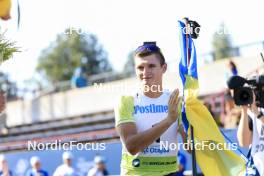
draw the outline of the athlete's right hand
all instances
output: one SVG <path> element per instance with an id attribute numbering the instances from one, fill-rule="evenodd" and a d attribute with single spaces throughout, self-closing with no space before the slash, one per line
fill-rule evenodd
<path id="1" fill-rule="evenodd" d="M 168 117 L 167 117 L 172 123 L 176 121 L 179 115 L 178 108 L 181 98 L 180 96 L 179 98 L 179 90 L 177 89 L 175 89 L 172 93 L 169 100 L 168 105 Z"/>

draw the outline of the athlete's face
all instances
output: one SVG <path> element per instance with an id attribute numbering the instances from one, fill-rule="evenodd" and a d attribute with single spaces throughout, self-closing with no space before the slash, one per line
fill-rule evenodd
<path id="1" fill-rule="evenodd" d="M 166 64 L 165 64 L 161 66 L 160 62 L 156 55 L 155 54 L 151 54 L 151 55 L 143 57 L 135 57 L 135 64 L 136 74 L 138 78 L 143 84 L 144 85 L 150 86 L 154 85 L 161 86 L 162 82 L 162 77 L 163 73 L 165 73 L 167 66 Z"/>

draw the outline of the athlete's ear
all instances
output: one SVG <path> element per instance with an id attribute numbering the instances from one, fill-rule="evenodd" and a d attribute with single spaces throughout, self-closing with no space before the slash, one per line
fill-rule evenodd
<path id="1" fill-rule="evenodd" d="M 166 63 L 162 65 L 163 73 L 165 73 L 167 69 L 167 64 Z"/>

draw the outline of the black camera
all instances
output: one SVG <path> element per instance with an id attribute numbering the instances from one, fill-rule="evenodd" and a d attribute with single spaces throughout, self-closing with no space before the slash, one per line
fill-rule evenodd
<path id="1" fill-rule="evenodd" d="M 238 76 L 233 76 L 229 79 L 227 83 L 229 88 L 234 90 L 234 94 L 233 97 L 236 105 L 245 105 L 252 104 L 253 102 L 253 94 L 254 92 L 256 99 L 255 97 L 256 104 L 259 108 L 260 107 L 264 108 L 264 75 L 259 75 L 261 76 L 256 76 L 249 79 L 246 79 L 242 77 Z"/>

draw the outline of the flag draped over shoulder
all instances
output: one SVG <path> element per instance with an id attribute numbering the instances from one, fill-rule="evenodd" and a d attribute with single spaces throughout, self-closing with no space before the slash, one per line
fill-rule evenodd
<path id="1" fill-rule="evenodd" d="M 202 171 L 205 176 L 237 176 L 242 174 L 245 170 L 245 161 L 239 156 L 228 148 L 222 135 L 212 116 L 208 110 L 198 98 L 197 99 L 199 86 L 198 82 L 197 63 L 195 47 L 191 37 L 185 34 L 185 25 L 183 22 L 179 21 L 181 53 L 181 60 L 179 66 L 179 70 L 183 85 L 184 91 L 184 105 L 182 111 L 182 121 L 186 131 L 190 132 L 190 124 L 193 128 L 194 132 L 194 138 L 195 144 L 206 144 L 201 148 L 196 149 L 196 159 Z M 187 44 L 189 49 L 187 52 Z M 212 146 L 219 146 L 215 148 Z"/>

